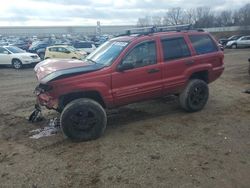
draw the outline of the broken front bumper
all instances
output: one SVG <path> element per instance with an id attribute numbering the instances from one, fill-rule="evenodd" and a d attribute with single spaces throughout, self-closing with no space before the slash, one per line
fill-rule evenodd
<path id="1" fill-rule="evenodd" d="M 57 109 L 58 105 L 58 100 L 53 98 L 48 91 L 49 91 L 53 88 L 49 88 L 49 86 L 45 85 L 43 85 L 39 84 L 41 85 L 37 86 L 34 92 L 37 98 L 37 104 L 42 105 L 40 106 L 44 106 L 49 109 Z"/>

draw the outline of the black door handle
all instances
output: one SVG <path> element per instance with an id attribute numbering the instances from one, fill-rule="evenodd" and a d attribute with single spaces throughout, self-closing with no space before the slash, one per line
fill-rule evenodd
<path id="1" fill-rule="evenodd" d="M 159 69 L 151 69 L 147 71 L 149 74 L 156 73 L 160 71 Z"/>
<path id="2" fill-rule="evenodd" d="M 184 63 L 187 65 L 192 65 L 196 62 L 192 61 L 188 61 Z"/>

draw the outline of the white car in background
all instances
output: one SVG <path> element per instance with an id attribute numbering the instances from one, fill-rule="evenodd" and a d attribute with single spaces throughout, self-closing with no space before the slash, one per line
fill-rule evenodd
<path id="1" fill-rule="evenodd" d="M 250 36 L 244 36 L 242 37 L 241 37 L 237 40 L 235 40 L 227 42 L 226 47 L 229 48 L 235 49 L 238 48 L 250 47 Z"/>
<path id="2" fill-rule="evenodd" d="M 22 68 L 25 65 L 35 64 L 41 61 L 40 57 L 37 54 L 29 53 L 17 47 L 13 46 L 0 46 L 0 65 L 11 65 L 13 68 L 18 69 Z"/>

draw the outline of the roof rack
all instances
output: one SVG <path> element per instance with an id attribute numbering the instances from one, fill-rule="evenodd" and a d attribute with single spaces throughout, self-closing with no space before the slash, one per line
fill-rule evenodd
<path id="1" fill-rule="evenodd" d="M 149 27 L 133 28 L 125 31 L 125 34 L 119 35 L 121 36 L 128 35 L 139 36 L 144 35 L 148 35 L 153 33 L 166 32 L 177 31 L 175 32 L 185 31 L 189 31 L 194 30 L 199 32 L 203 32 L 205 30 L 201 29 L 193 29 L 193 26 L 190 24 L 186 24 L 184 25 L 177 25 L 162 27 L 157 27 L 155 26 Z"/>

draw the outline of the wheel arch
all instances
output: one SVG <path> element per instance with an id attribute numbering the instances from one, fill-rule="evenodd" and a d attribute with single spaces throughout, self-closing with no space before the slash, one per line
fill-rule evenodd
<path id="1" fill-rule="evenodd" d="M 93 100 L 97 102 L 104 108 L 106 108 L 106 105 L 101 94 L 97 91 L 92 90 L 88 91 L 77 91 L 65 94 L 59 97 L 58 107 L 60 112 L 67 104 L 76 99 L 84 98 L 88 98 Z"/>
<path id="2" fill-rule="evenodd" d="M 15 57 L 13 57 L 11 61 L 12 64 L 14 60 L 17 60 L 21 62 L 22 64 L 22 62 L 19 58 Z"/>
<path id="3" fill-rule="evenodd" d="M 201 70 L 196 72 L 195 72 L 190 75 L 189 80 L 194 79 L 198 79 L 202 80 L 207 83 L 209 83 L 209 71 L 207 70 Z"/>

